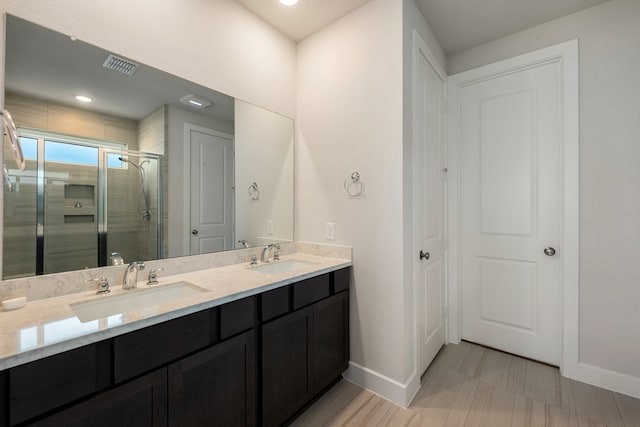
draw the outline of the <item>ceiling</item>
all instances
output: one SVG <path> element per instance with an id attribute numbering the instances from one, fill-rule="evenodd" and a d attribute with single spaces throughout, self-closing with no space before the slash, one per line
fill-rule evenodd
<path id="1" fill-rule="evenodd" d="M 443 48 L 446 54 L 456 53 L 470 48 L 578 11 L 610 0 L 415 0 L 418 7 Z M 296 6 L 283 6 L 276 0 L 235 0 L 295 41 L 300 41 L 366 3 L 369 0 L 301 0 Z"/>
<path id="2" fill-rule="evenodd" d="M 141 119 L 164 104 L 171 105 L 233 124 L 234 98 L 148 66 L 142 65 L 131 76 L 103 67 L 103 63 L 110 52 L 36 25 L 7 14 L 5 87 L 8 92 L 78 107 L 88 110 L 136 120 Z M 212 101 L 212 105 L 204 109 L 192 109 L 179 103 L 179 99 L 188 94 L 193 94 Z M 73 97 L 78 94 L 87 95 L 95 100 L 89 104 L 80 104 Z"/>
<path id="3" fill-rule="evenodd" d="M 450 54 L 459 52 L 485 43 L 602 3 L 609 0 L 450 0 L 415 0 L 418 7 L 438 39 L 445 53 Z"/>
<path id="4" fill-rule="evenodd" d="M 338 19 L 368 2 L 370 0 L 300 0 L 295 6 L 284 6 L 277 0 L 235 0 L 240 3 L 294 41 L 300 41 Z"/>

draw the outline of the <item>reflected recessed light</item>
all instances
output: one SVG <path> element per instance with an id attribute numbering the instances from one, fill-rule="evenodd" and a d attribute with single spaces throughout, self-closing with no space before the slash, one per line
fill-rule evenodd
<path id="1" fill-rule="evenodd" d="M 298 2 L 298 0 L 279 0 L 280 3 L 287 6 L 291 6 L 297 4 Z"/>
<path id="2" fill-rule="evenodd" d="M 75 98 L 77 100 L 84 103 L 89 103 L 93 101 L 93 99 L 87 96 L 81 95 L 76 95 Z"/>

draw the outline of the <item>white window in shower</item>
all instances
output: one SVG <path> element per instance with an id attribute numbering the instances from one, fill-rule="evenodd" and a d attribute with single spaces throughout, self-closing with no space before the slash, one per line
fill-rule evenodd
<path id="1" fill-rule="evenodd" d="M 74 137 L 63 135 L 58 135 L 37 131 L 20 129 L 21 142 L 25 159 L 30 160 L 37 160 L 38 156 L 38 141 L 42 141 L 45 145 L 44 156 L 44 161 L 49 162 L 66 163 L 75 165 L 92 166 L 98 167 L 98 149 L 101 147 L 124 151 L 128 149 L 127 144 Z M 121 161 L 118 154 L 110 153 L 107 159 L 107 164 L 108 168 L 126 169 L 126 163 Z"/>

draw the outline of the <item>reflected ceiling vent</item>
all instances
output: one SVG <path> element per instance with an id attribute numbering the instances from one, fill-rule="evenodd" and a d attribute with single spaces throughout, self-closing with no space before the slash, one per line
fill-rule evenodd
<path id="1" fill-rule="evenodd" d="M 211 105 L 211 101 L 197 96 L 192 94 L 188 94 L 180 98 L 180 102 L 194 108 L 203 109 Z"/>
<path id="2" fill-rule="evenodd" d="M 118 71 L 128 75 L 133 75 L 140 65 L 131 61 L 125 59 L 114 55 L 110 53 L 102 65 L 106 68 Z"/>

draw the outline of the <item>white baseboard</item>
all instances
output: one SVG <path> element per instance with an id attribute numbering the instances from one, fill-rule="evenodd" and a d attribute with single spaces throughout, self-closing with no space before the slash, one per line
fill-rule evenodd
<path id="1" fill-rule="evenodd" d="M 418 375 L 413 374 L 407 383 L 403 384 L 365 367 L 353 362 L 349 362 L 349 368 L 343 373 L 344 378 L 381 397 L 405 408 L 407 408 L 417 393 L 420 387 L 420 379 Z"/>
<path id="2" fill-rule="evenodd" d="M 578 363 L 577 372 L 577 377 L 570 376 L 572 379 L 606 389 L 634 397 L 640 399 L 640 378 L 594 366 L 584 363 Z"/>

